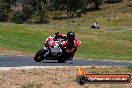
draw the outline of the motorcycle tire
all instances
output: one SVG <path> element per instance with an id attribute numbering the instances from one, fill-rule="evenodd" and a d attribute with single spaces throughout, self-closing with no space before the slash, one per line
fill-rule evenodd
<path id="1" fill-rule="evenodd" d="M 43 48 L 39 50 L 36 54 L 34 58 L 34 59 L 36 62 L 40 62 L 44 60 L 44 57 L 43 56 L 45 52 L 45 50 Z"/>

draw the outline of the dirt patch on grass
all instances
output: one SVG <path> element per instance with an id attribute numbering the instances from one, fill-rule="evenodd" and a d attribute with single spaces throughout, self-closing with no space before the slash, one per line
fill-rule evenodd
<path id="1" fill-rule="evenodd" d="M 76 81 L 77 68 L 75 67 L 67 66 L 69 67 L 59 68 L 53 68 L 35 69 L 31 69 L 23 70 L 25 69 L 17 70 L 13 69 L 9 71 L 0 71 L 0 88 L 119 88 L 131 88 L 132 86 L 132 82 L 128 84 L 87 84 L 83 86 L 78 85 Z M 88 73 L 106 73 L 113 74 L 111 73 L 124 74 L 122 73 L 132 74 L 132 69 L 130 66 L 129 68 L 125 67 L 88 67 L 83 68 L 86 69 Z"/>

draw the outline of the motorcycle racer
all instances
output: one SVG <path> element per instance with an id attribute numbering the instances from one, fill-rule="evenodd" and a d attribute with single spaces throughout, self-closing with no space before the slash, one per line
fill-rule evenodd
<path id="1" fill-rule="evenodd" d="M 45 46 L 38 51 L 35 56 L 34 59 L 36 62 L 40 62 L 44 60 L 44 59 L 49 60 L 58 60 L 59 63 L 63 63 L 68 60 L 72 60 L 74 55 L 77 50 L 77 47 L 79 47 L 81 43 L 76 37 L 74 33 L 75 32 L 68 32 L 67 35 L 62 34 L 59 32 L 55 33 L 54 35 L 50 36 L 46 39 L 46 42 L 44 42 Z"/>
<path id="2" fill-rule="evenodd" d="M 67 35 L 65 35 L 59 32 L 57 32 L 53 35 L 48 37 L 46 40 L 45 45 L 49 47 L 55 47 L 53 46 L 57 43 L 55 41 L 60 41 L 60 42 L 62 48 L 64 52 L 65 50 L 65 54 L 66 54 L 68 55 L 63 55 L 67 58 L 69 58 L 69 60 L 72 60 L 74 55 L 77 50 L 77 47 L 79 47 L 81 43 L 81 41 L 76 38 L 78 37 L 76 37 L 74 32 L 70 31 L 72 32 L 68 32 Z M 63 41 L 61 41 L 59 40 L 63 39 Z"/>
<path id="3" fill-rule="evenodd" d="M 76 37 L 74 32 L 70 31 L 72 32 L 68 32 L 67 35 L 67 40 L 64 42 L 63 42 L 62 46 L 66 51 L 69 55 L 68 56 L 70 57 L 69 60 L 72 60 L 74 55 L 77 50 L 77 47 L 79 47 L 81 43 L 81 41 L 76 38 L 78 37 Z"/>

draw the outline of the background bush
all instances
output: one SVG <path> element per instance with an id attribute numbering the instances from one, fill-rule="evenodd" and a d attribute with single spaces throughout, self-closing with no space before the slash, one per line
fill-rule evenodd
<path id="1" fill-rule="evenodd" d="M 27 22 L 42 23 L 48 23 L 49 21 L 49 12 L 51 13 L 55 12 L 57 18 L 62 17 L 59 13 L 63 13 L 64 17 L 65 16 L 67 15 L 68 18 L 80 17 L 82 13 L 86 13 L 87 9 L 89 9 L 88 6 L 92 6 L 89 8 L 96 8 L 91 10 L 95 10 L 100 9 L 101 4 L 102 6 L 103 1 L 105 1 L 107 0 L 0 0 L 0 21 L 2 21 L 2 22 L 7 20 L 11 20 L 16 23 L 23 23 L 29 21 Z M 108 0 L 106 1 L 110 3 L 116 3 L 124 1 L 122 0 Z M 7 17 L 11 15 L 12 15 L 12 19 L 10 16 L 9 18 Z M 53 16 L 54 15 L 50 16 L 52 18 Z"/>
<path id="2" fill-rule="evenodd" d="M 9 6 L 7 3 L 0 3 L 0 21 L 6 21 L 8 16 L 8 12 Z"/>

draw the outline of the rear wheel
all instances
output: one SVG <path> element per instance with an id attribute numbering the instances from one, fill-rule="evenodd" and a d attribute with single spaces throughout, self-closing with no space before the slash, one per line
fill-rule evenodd
<path id="1" fill-rule="evenodd" d="M 43 48 L 39 50 L 36 54 L 34 58 L 34 59 L 36 62 L 40 62 L 44 60 L 43 54 L 44 55 L 46 53 L 46 49 L 45 51 Z"/>

